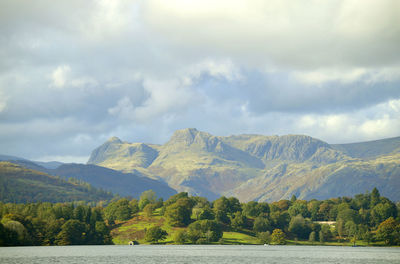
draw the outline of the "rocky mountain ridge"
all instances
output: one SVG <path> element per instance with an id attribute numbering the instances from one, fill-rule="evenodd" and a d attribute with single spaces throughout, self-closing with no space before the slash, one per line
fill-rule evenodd
<path id="1" fill-rule="evenodd" d="M 400 186 L 400 138 L 385 140 L 374 143 L 357 143 L 356 147 L 347 144 L 333 145 L 305 135 L 266 136 L 260 135 L 237 135 L 225 137 L 217 136 L 191 128 L 176 131 L 165 145 L 157 145 L 138 143 L 128 143 L 114 137 L 93 151 L 88 163 L 106 167 L 125 172 L 137 171 L 148 177 L 163 180 L 178 191 L 187 191 L 194 195 L 199 195 L 214 199 L 222 195 L 233 195 L 244 201 L 252 200 L 269 201 L 289 198 L 294 194 L 303 199 L 317 198 L 322 199 L 359 193 L 377 186 L 387 196 L 395 200 L 400 200 L 400 194 L 392 188 Z M 367 157 L 362 152 L 375 147 L 373 151 L 369 150 Z"/>

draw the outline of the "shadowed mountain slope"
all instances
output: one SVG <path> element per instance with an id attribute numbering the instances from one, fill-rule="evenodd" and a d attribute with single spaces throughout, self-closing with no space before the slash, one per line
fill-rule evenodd
<path id="1" fill-rule="evenodd" d="M 116 194 L 119 194 L 123 196 L 131 196 L 135 198 L 139 198 L 141 193 L 151 189 L 160 197 L 167 199 L 176 193 L 176 191 L 163 182 L 145 177 L 138 176 L 137 173 L 124 173 L 110 169 L 94 165 L 74 164 L 63 164 L 55 170 L 51 171 L 52 174 L 67 178 L 71 177 L 79 179 L 90 183 L 94 186 L 100 188 L 111 191 Z"/>
<path id="2" fill-rule="evenodd" d="M 84 201 L 98 201 L 111 199 L 113 197 L 110 193 L 94 188 L 87 183 L 77 182 L 68 182 L 60 178 L 35 170 L 25 168 L 19 165 L 4 161 L 0 163 L 0 201 L 5 202 L 25 203 L 32 202 L 51 202 Z"/>

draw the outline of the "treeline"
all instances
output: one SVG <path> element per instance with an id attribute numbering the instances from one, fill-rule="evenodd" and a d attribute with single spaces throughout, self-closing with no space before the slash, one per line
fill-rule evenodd
<path id="1" fill-rule="evenodd" d="M 67 245 L 94 244 L 99 245 L 112 243 L 108 227 L 104 221 L 102 207 L 94 207 L 81 203 L 77 204 L 71 203 L 46 203 L 15 204 L 9 203 L 5 204 L 0 202 L 0 246 L 47 245 Z"/>
<path id="2" fill-rule="evenodd" d="M 105 218 L 111 223 L 116 220 L 127 220 L 141 210 L 149 217 L 158 208 L 158 213 L 163 215 L 168 224 L 173 227 L 186 227 L 173 235 L 173 240 L 177 243 L 195 243 L 200 244 L 220 241 L 224 231 L 237 231 L 257 236 L 261 243 L 284 244 L 286 239 L 316 241 L 320 242 L 335 241 L 343 242 L 348 241 L 363 240 L 369 243 L 373 241 L 383 241 L 388 245 L 400 245 L 400 228 L 399 209 L 395 203 L 380 195 L 376 187 L 371 193 L 359 194 L 352 198 L 348 197 L 335 198 L 319 201 L 314 199 L 309 201 L 299 200 L 294 196 L 289 200 L 282 200 L 270 203 L 251 201 L 247 203 L 240 203 L 238 199 L 233 197 L 228 198 L 222 197 L 212 202 L 202 197 L 189 197 L 187 193 L 182 192 L 171 197 L 166 201 L 158 200 L 152 191 L 144 192 L 139 200 L 120 199 L 109 204 L 105 209 Z M 158 239 L 149 235 L 145 238 L 150 242 L 156 242 L 164 236 Z M 152 230 L 148 232 L 160 235 L 162 230 Z"/>
<path id="3" fill-rule="evenodd" d="M 163 217 L 167 224 L 174 230 L 172 238 L 176 244 L 195 244 L 222 243 L 223 231 L 233 231 L 258 237 L 260 243 L 285 244 L 287 239 L 300 241 L 337 242 L 363 240 L 367 243 L 381 241 L 388 245 L 400 245 L 400 219 L 399 207 L 387 198 L 381 196 L 376 188 L 371 193 L 359 194 L 352 198 L 342 197 L 323 200 L 299 200 L 294 196 L 289 200 L 282 200 L 270 203 L 251 201 L 243 204 L 235 197 L 222 197 L 212 202 L 203 197 L 190 196 L 184 192 L 176 194 L 165 201 L 157 198 L 154 192 L 150 190 L 143 193 L 139 199 L 115 198 L 102 206 L 93 207 L 83 204 L 66 203 L 0 204 L 0 245 L 58 245 L 81 244 L 112 244 L 109 230 L 122 221 L 126 221 L 139 214 L 151 218 L 155 212 Z M 159 226 L 154 226 L 146 230 L 145 240 L 151 243 L 156 243 L 166 238 L 169 234 Z"/>

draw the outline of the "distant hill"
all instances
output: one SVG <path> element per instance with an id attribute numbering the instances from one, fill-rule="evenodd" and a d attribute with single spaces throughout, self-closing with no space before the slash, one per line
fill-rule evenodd
<path id="1" fill-rule="evenodd" d="M 0 153 L 0 161 L 4 161 L 15 160 L 26 160 L 26 159 L 19 157 L 7 155 L 1 155 Z"/>
<path id="2" fill-rule="evenodd" d="M 7 155 L 0 155 L 0 161 L 25 161 L 32 162 L 45 168 L 50 169 L 55 169 L 63 164 L 62 162 L 54 161 L 47 162 L 37 161 L 31 161 L 27 159 L 19 157 Z"/>
<path id="3" fill-rule="evenodd" d="M 75 181 L 68 182 L 60 178 L 52 176 L 42 172 L 25 168 L 19 165 L 2 161 L 0 164 L 0 201 L 5 202 L 23 203 L 36 202 L 56 202 L 79 201 L 98 201 L 112 199 L 112 194 L 106 192 L 95 188 L 86 183 Z"/>
<path id="4" fill-rule="evenodd" d="M 63 164 L 55 169 L 51 169 L 45 168 L 33 162 L 26 160 L 17 160 L 12 162 L 26 168 L 49 174 L 55 176 L 59 176 L 65 179 L 74 178 L 88 183 L 97 188 L 100 188 L 122 196 L 131 196 L 135 198 L 139 198 L 141 193 L 147 190 L 152 190 L 160 197 L 167 199 L 176 193 L 176 191 L 160 180 L 156 180 L 141 176 L 139 172 L 133 173 L 125 173 L 107 168 L 94 165 L 76 164 Z"/>
<path id="5" fill-rule="evenodd" d="M 391 138 L 379 140 L 365 142 L 345 144 L 336 144 L 330 145 L 335 149 L 341 151 L 347 155 L 356 158 L 375 158 L 384 155 L 395 154 L 400 153 L 400 137 L 394 137 L 396 138 Z"/>
<path id="6" fill-rule="evenodd" d="M 110 169 L 94 165 L 74 164 L 64 164 L 56 169 L 49 172 L 52 174 L 67 178 L 71 177 L 79 179 L 89 183 L 96 187 L 111 191 L 122 196 L 131 196 L 135 198 L 139 198 L 141 193 L 147 190 L 152 190 L 160 197 L 167 199 L 171 196 L 177 193 L 176 191 L 163 182 L 145 177 L 138 176 L 137 173 L 124 173 Z"/>
<path id="7" fill-rule="evenodd" d="M 35 163 L 39 165 L 48 169 L 55 169 L 64 164 L 64 163 L 56 161 L 43 162 L 41 161 L 32 161 Z"/>
<path id="8" fill-rule="evenodd" d="M 115 136 L 93 151 L 88 163 L 106 167 L 125 172 L 137 172 L 155 179 L 162 178 L 172 187 L 180 191 L 187 191 L 194 195 L 204 196 L 212 200 L 222 195 L 239 197 L 242 201 L 256 200 L 261 201 L 272 201 L 290 198 L 293 194 L 302 199 L 323 199 L 340 196 L 351 196 L 378 187 L 382 194 L 394 200 L 400 200 L 400 158 L 397 143 L 399 138 L 385 140 L 373 143 L 369 142 L 352 144 L 332 145 L 317 139 L 303 135 L 270 136 L 258 135 L 237 135 L 226 137 L 213 136 L 209 133 L 190 128 L 176 131 L 167 143 L 160 145 L 124 142 Z"/>

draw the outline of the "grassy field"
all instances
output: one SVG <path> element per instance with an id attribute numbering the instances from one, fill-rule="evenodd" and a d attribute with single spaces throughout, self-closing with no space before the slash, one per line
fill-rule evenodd
<path id="1" fill-rule="evenodd" d="M 117 221 L 111 231 L 114 244 L 119 245 L 127 245 L 130 241 L 135 240 L 142 244 L 149 244 L 144 238 L 147 229 L 154 226 L 159 226 L 166 231 L 167 231 L 168 235 L 166 239 L 160 242 L 162 244 L 174 244 L 173 238 L 175 233 L 179 230 L 186 229 L 184 228 L 170 227 L 165 220 L 160 214 L 160 209 L 157 209 L 151 217 L 147 217 L 143 212 L 141 212 L 131 219 L 127 221 Z M 238 231 L 225 231 L 221 240 L 213 244 L 236 245 L 254 245 L 261 244 L 257 237 L 253 233 L 248 230 L 242 230 Z M 286 241 L 288 245 L 305 245 L 344 246 L 351 246 L 354 244 L 349 241 L 337 242 L 339 241 L 333 241 L 321 243 L 319 242 L 301 241 L 288 239 Z M 356 240 L 356 246 L 384 246 L 383 242 L 372 242 L 368 244 L 367 242 L 360 240 Z"/>
<path id="2" fill-rule="evenodd" d="M 257 238 L 248 234 L 243 233 L 239 232 L 224 232 L 223 235 L 222 240 L 222 244 L 231 245 L 251 245 L 260 244 L 260 243 Z"/>

